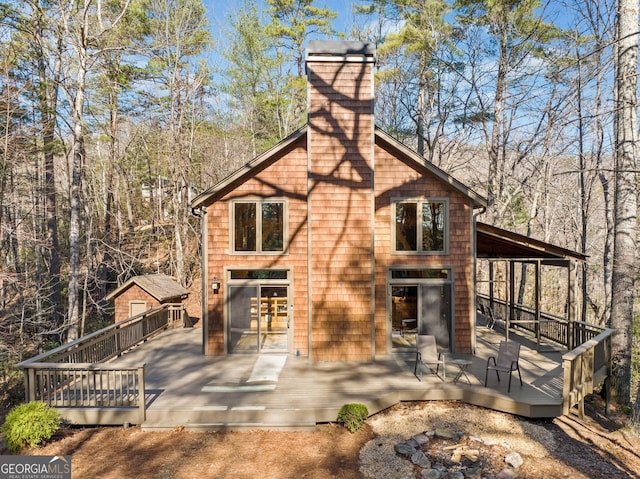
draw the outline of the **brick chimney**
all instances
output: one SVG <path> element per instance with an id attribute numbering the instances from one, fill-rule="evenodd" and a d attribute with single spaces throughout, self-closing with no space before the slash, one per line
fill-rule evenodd
<path id="1" fill-rule="evenodd" d="M 372 278 L 374 265 L 373 250 L 374 203 L 373 189 L 374 129 L 374 93 L 373 70 L 375 62 L 375 49 L 371 43 L 337 41 L 315 41 L 308 44 L 306 64 L 308 81 L 308 154 L 310 222 L 309 284 L 310 288 L 311 358 L 321 361 L 368 361 L 373 359 L 374 301 Z"/>

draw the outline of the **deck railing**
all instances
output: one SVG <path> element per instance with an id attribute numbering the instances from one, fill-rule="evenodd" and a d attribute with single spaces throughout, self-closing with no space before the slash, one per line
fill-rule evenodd
<path id="1" fill-rule="evenodd" d="M 592 393 L 596 387 L 602 384 L 610 374 L 611 348 L 611 337 L 614 332 L 611 328 L 606 330 L 562 356 L 564 373 L 563 392 L 563 414 L 568 414 L 573 406 L 578 406 L 579 417 L 584 417 L 584 400 L 587 395 Z"/>
<path id="2" fill-rule="evenodd" d="M 24 372 L 26 401 L 37 400 L 63 410 L 63 417 L 77 424 L 121 424 L 127 422 L 139 424 L 145 419 L 144 365 L 132 367 L 116 367 L 105 363 L 109 360 L 122 354 L 168 327 L 172 323 L 181 320 L 185 312 L 182 304 L 166 304 L 110 326 L 22 362 L 16 366 Z"/>
<path id="3" fill-rule="evenodd" d="M 568 352 L 562 356 L 564 377 L 563 384 L 563 414 L 568 414 L 573 407 L 577 405 L 580 417 L 584 416 L 584 400 L 587 395 L 593 393 L 594 389 L 603 384 L 611 370 L 611 337 L 614 330 L 581 321 L 572 321 L 546 313 L 540 313 L 540 321 L 535 321 L 535 310 L 516 304 L 513 308 L 516 318 L 509 318 L 509 309 L 506 301 L 494 298 L 491 302 L 487 296 L 478 294 L 478 302 L 486 308 L 490 307 L 505 320 L 506 336 L 511 327 L 534 334 L 540 346 L 541 337 L 568 348 Z"/>
<path id="4" fill-rule="evenodd" d="M 478 294 L 477 298 L 478 304 L 482 304 L 486 308 L 491 307 L 496 315 L 504 319 L 507 335 L 510 328 L 515 328 L 530 333 L 535 337 L 539 346 L 542 339 L 548 340 L 565 347 L 570 350 L 594 338 L 607 329 L 603 327 L 580 321 L 569 321 L 565 318 L 544 312 L 540 312 L 540 319 L 536 320 L 535 310 L 520 304 L 514 304 L 513 308 L 515 317 L 511 317 L 506 300 L 494 298 L 492 302 L 488 296 Z"/>

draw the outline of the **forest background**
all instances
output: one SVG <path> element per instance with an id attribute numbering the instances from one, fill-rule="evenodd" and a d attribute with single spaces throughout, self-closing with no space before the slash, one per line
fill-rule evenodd
<path id="1" fill-rule="evenodd" d="M 589 255 L 574 273 L 581 305 L 578 319 L 616 328 L 620 333 L 614 347 L 615 392 L 620 403 L 632 404 L 631 371 L 639 371 L 640 357 L 632 354 L 632 339 L 640 337 L 640 327 L 634 316 L 637 270 L 637 53 L 638 11 L 625 10 L 626 0 L 450 0 L 366 0 L 328 4 L 307 0 L 248 0 L 234 5 L 198 0 L 0 0 L 0 356 L 3 402 L 20 401 L 22 379 L 13 366 L 26 357 L 100 328 L 112 321 L 106 295 L 133 275 L 164 272 L 197 291 L 200 271 L 200 224 L 188 201 L 306 122 L 305 48 L 309 40 L 326 38 L 371 41 L 377 45 L 376 116 L 379 126 L 485 197 L 489 206 L 479 220 Z M 560 291 L 547 291 L 542 310 L 553 312 L 561 302 Z"/>

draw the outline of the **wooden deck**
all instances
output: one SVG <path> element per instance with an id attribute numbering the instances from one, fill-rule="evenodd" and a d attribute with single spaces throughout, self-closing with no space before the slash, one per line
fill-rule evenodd
<path id="1" fill-rule="evenodd" d="M 458 369 L 455 364 L 448 363 L 446 382 L 425 371 L 423 383 L 414 376 L 414 354 L 380 356 L 373 363 L 309 363 L 306 359 L 288 355 L 231 355 L 224 357 L 206 357 L 202 355 L 202 331 L 198 329 L 174 329 L 163 333 L 115 361 L 119 365 L 145 365 L 146 420 L 142 425 L 144 430 L 167 429 L 182 427 L 193 430 L 242 429 L 260 428 L 290 430 L 314 428 L 317 423 L 335 421 L 338 411 L 343 404 L 352 402 L 365 403 L 371 415 L 401 401 L 438 400 L 457 400 L 526 417 L 555 417 L 562 414 L 562 380 L 561 351 L 540 353 L 535 350 L 535 344 L 526 338 L 512 335 L 510 339 L 522 342 L 520 365 L 524 386 L 520 386 L 517 376 L 512 379 L 511 393 L 507 393 L 507 377 L 498 383 L 495 373 L 489 374 L 489 387 L 484 387 L 486 358 L 497 353 L 498 343 L 504 336 L 479 325 L 476 355 L 463 357 L 472 361 L 467 373 L 470 383 L 463 376 L 457 384 L 452 383 Z M 447 355 L 448 360 L 463 356 Z"/>

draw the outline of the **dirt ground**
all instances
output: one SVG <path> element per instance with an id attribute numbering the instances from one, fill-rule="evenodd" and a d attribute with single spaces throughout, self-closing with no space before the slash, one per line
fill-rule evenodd
<path id="1" fill-rule="evenodd" d="M 518 444 L 518 434 L 528 445 L 519 451 L 526 462 L 518 471 L 518 478 L 531 479 L 569 478 L 574 479 L 616 479 L 640 477 L 640 440 L 623 427 L 625 418 L 621 416 L 606 418 L 603 414 L 603 403 L 594 395 L 587 404 L 587 416 L 583 421 L 573 416 L 544 421 L 532 421 L 455 402 L 402 403 L 370 418 L 364 428 L 353 435 L 337 424 L 320 425 L 315 432 L 276 432 L 264 431 L 191 433 L 179 430 L 168 432 L 141 432 L 139 428 L 93 428 L 64 430 L 45 447 L 23 453 L 45 455 L 72 455 L 73 478 L 119 479 L 124 478 L 280 478 L 347 479 L 383 477 L 381 469 L 363 467 L 363 450 L 382 445 L 385 424 L 396 425 L 404 422 L 426 430 L 430 426 L 428 418 L 433 418 L 433 428 L 447 426 L 454 430 L 466 430 L 470 435 L 491 432 L 498 440 Z M 394 429 L 392 440 L 400 439 Z M 427 423 L 413 421 L 419 417 Z"/>

